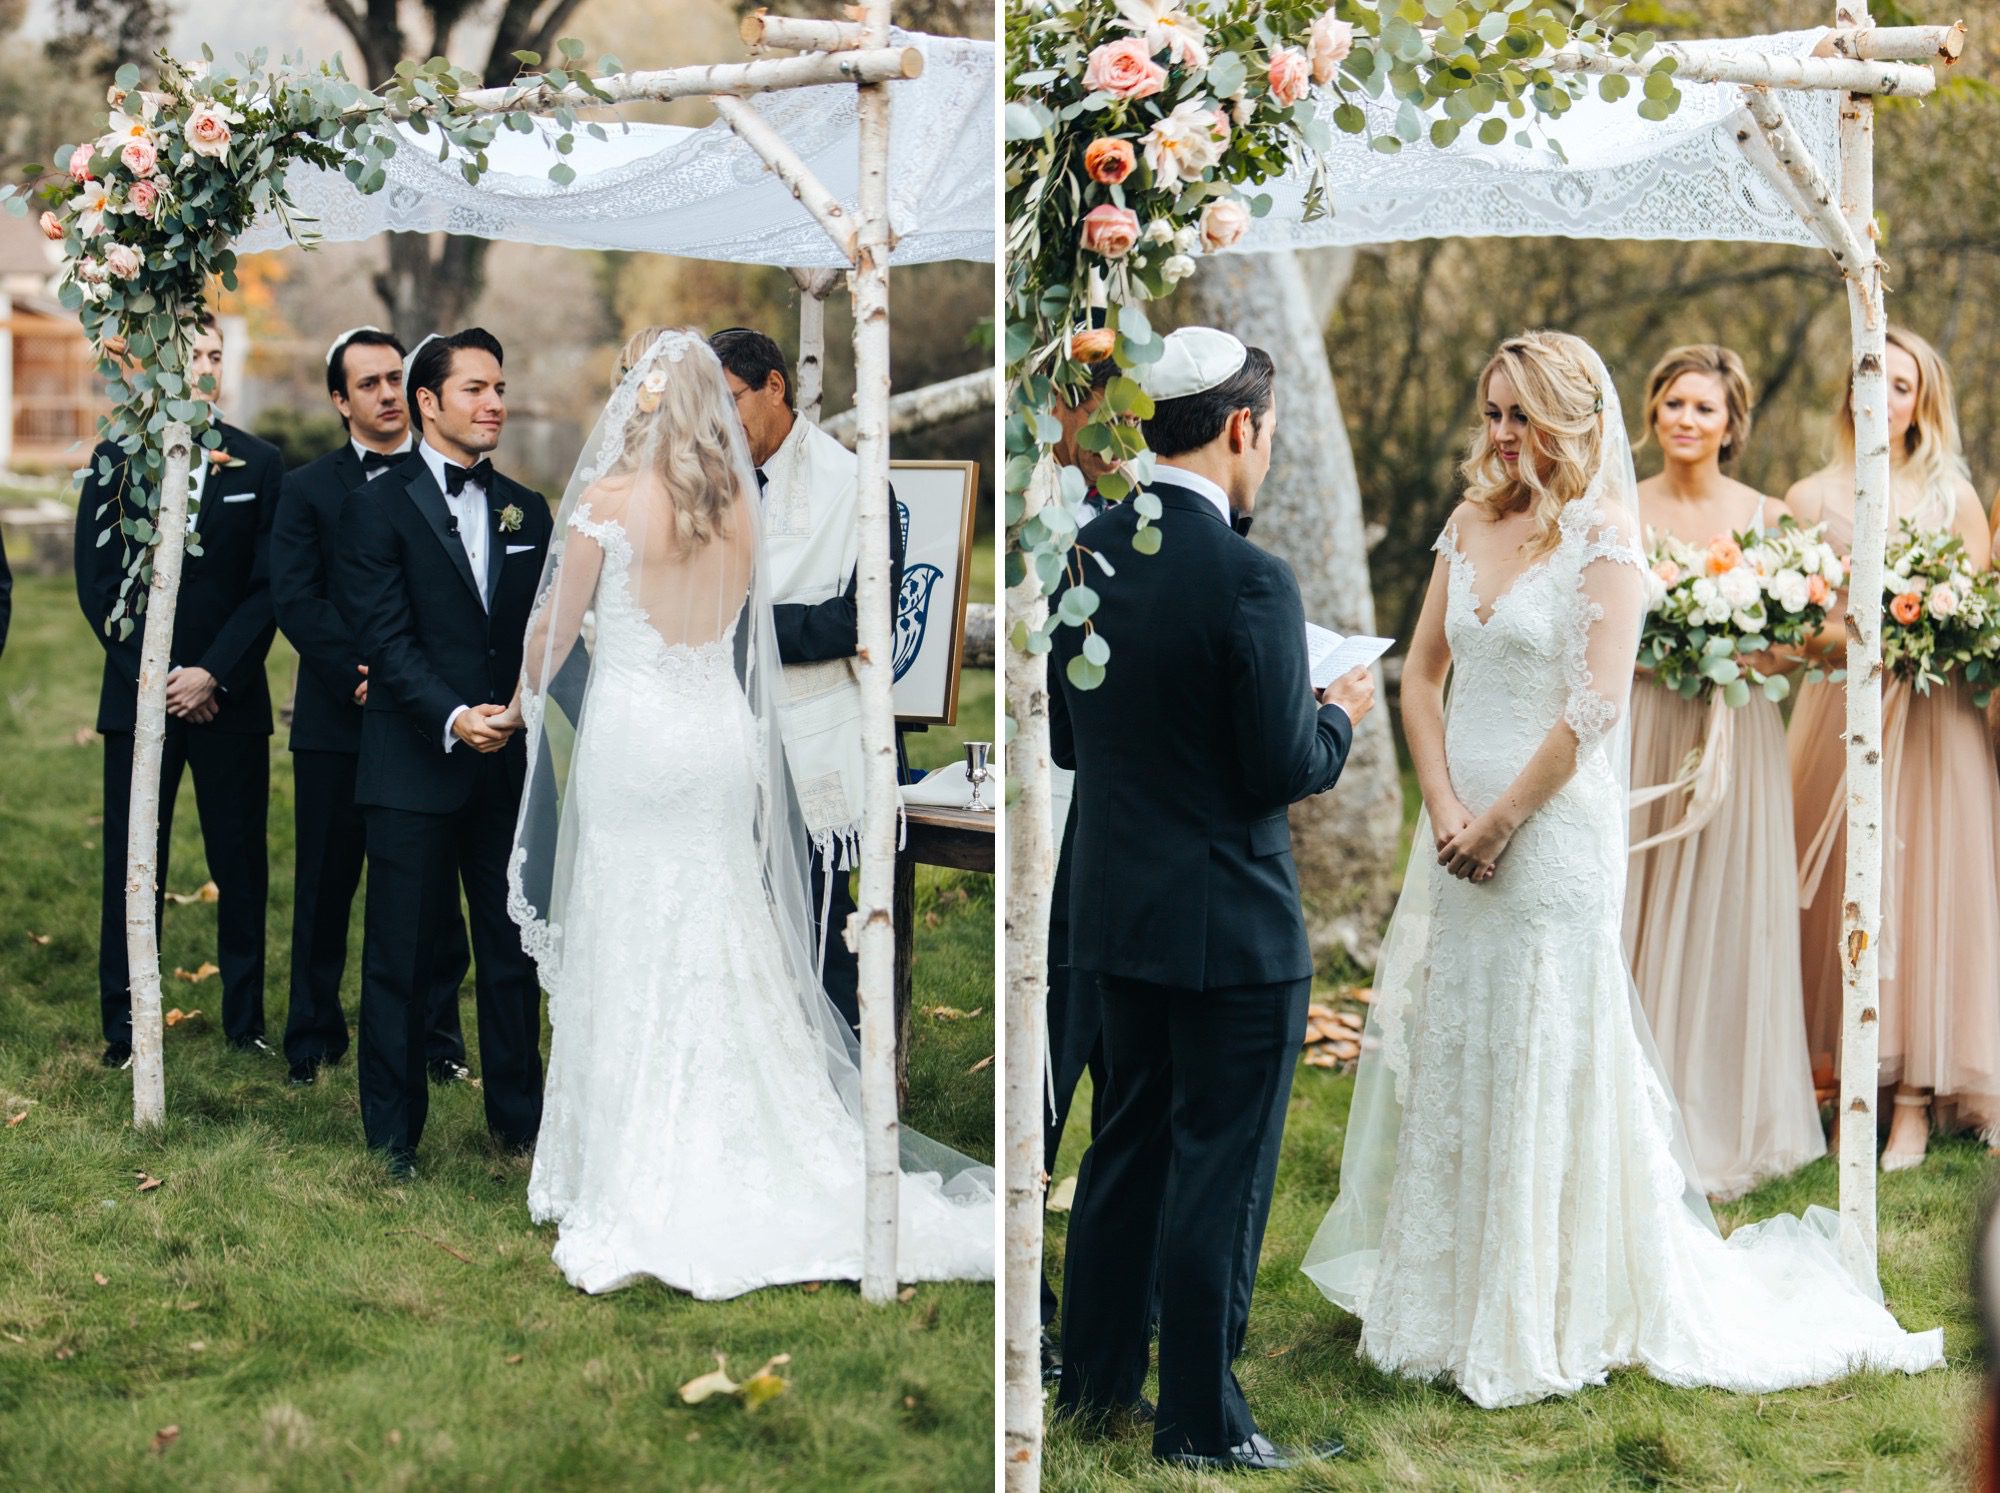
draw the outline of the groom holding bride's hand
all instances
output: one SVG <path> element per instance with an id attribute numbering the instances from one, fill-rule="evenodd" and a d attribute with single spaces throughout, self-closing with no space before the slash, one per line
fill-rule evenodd
<path id="1" fill-rule="evenodd" d="M 1213 328 L 1177 330 L 1142 380 L 1156 407 L 1143 432 L 1158 461 L 1148 491 L 1160 501 L 1158 553 L 1136 551 L 1137 505 L 1122 502 L 1083 528 L 1078 545 L 1107 559 L 1112 574 L 1089 574 L 1101 602 L 1091 625 L 1112 647 L 1103 683 L 1087 691 L 1067 683 L 1067 664 L 1085 642 L 1082 628 L 1059 631 L 1053 659 L 1064 686 L 1052 696 L 1053 758 L 1076 773 L 1070 965 L 1101 988 L 1106 1079 L 1098 1127 L 1081 1167 L 1068 1238 L 1063 1295 L 1063 1374 L 1057 1407 L 1091 1424 L 1152 1419 L 1154 1456 L 1206 1468 L 1278 1469 L 1341 1450 L 1331 1442 L 1294 1454 L 1261 1436 L 1230 1366 L 1242 1345 L 1294 1067 L 1303 1039 L 1312 969 L 1290 844 L 1287 805 L 1332 787 L 1375 692 L 1369 672 L 1357 669 L 1317 695 L 1311 690 L 1301 595 L 1289 567 L 1239 534 L 1269 467 L 1277 414 L 1270 357 Z M 1159 1406 L 1146 1405 L 1149 1301 L 1159 1278 Z"/>

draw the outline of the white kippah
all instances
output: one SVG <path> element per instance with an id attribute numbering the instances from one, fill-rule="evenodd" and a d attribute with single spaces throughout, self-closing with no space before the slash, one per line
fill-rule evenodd
<path id="1" fill-rule="evenodd" d="M 430 341 L 438 340 L 439 334 L 433 333 L 428 334 L 416 344 L 404 361 L 403 366 L 404 383 L 407 390 L 415 358 Z"/>
<path id="2" fill-rule="evenodd" d="M 1248 357 L 1245 345 L 1233 335 L 1213 328 L 1196 326 L 1179 329 L 1165 336 L 1163 357 L 1139 370 L 1138 377 L 1142 387 L 1155 400 L 1183 398 L 1216 388 L 1240 371 Z"/>
<path id="3" fill-rule="evenodd" d="M 327 350 L 325 361 L 329 367 L 342 348 L 356 335 L 366 332 L 379 332 L 383 329 L 371 324 L 348 329 L 335 338 Z"/>

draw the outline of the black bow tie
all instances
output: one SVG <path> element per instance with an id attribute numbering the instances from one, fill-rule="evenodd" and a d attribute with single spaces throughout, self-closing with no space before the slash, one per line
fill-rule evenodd
<path id="1" fill-rule="evenodd" d="M 360 463 L 364 475 L 395 465 L 401 461 L 404 453 L 389 454 L 369 449 L 361 452 Z"/>
<path id="2" fill-rule="evenodd" d="M 753 469 L 761 497 L 767 489 L 769 478 L 761 466 Z"/>
<path id="3" fill-rule="evenodd" d="M 493 470 L 490 460 L 483 459 L 469 470 L 448 462 L 444 464 L 445 483 L 448 496 L 457 496 L 469 482 L 485 487 L 490 486 Z"/>
<path id="4" fill-rule="evenodd" d="M 1234 513 L 1231 519 L 1231 527 L 1237 535 L 1247 537 L 1251 529 L 1254 519 L 1254 515 L 1246 513 Z"/>

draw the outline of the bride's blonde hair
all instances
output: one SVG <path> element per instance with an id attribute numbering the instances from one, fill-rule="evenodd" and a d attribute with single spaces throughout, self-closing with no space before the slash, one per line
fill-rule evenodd
<path id="1" fill-rule="evenodd" d="M 659 483 L 672 510 L 676 538 L 683 551 L 694 550 L 718 536 L 728 536 L 727 515 L 743 495 L 735 455 L 742 438 L 737 414 L 718 366 L 709 345 L 692 329 L 648 328 L 630 338 L 620 356 L 621 380 L 641 364 L 656 341 L 665 335 L 686 338 L 690 346 L 676 358 L 663 353 L 654 358 L 638 389 L 623 434 L 623 453 L 614 471 L 637 481 L 648 474 Z"/>
<path id="2" fill-rule="evenodd" d="M 1559 543 L 1559 519 L 1564 507 L 1584 494 L 1604 450 L 1600 419 L 1606 391 L 1600 387 L 1597 361 L 1586 343 L 1571 334 L 1538 330 L 1525 332 L 1502 342 L 1479 376 L 1477 388 L 1482 403 L 1494 372 L 1505 372 L 1529 428 L 1513 471 L 1498 453 L 1486 421 L 1481 417 L 1459 470 L 1466 484 L 1465 499 L 1492 519 L 1527 510 L 1535 517 L 1535 530 L 1525 549 L 1532 555 L 1548 554 Z"/>

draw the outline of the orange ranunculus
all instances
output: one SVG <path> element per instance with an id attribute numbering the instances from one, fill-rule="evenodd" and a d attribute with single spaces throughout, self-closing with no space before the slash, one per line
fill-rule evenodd
<path id="1" fill-rule="evenodd" d="M 1809 604 L 1816 606 L 1825 606 L 1831 595 L 1831 589 L 1823 576 L 1815 574 L 1807 578 L 1807 592 Z"/>
<path id="2" fill-rule="evenodd" d="M 1091 179 L 1102 184 L 1115 185 L 1123 183 L 1136 167 L 1136 156 L 1132 142 L 1123 139 L 1101 138 L 1091 142 L 1084 153 L 1084 167 Z"/>
<path id="3" fill-rule="evenodd" d="M 1892 601 L 1890 610 L 1895 620 L 1900 624 L 1907 626 L 1915 623 L 1923 612 L 1923 599 L 1917 592 L 1906 592 L 1898 595 Z"/>
<path id="4" fill-rule="evenodd" d="M 1712 539 L 1708 547 L 1706 568 L 1710 575 L 1721 575 L 1735 568 L 1742 561 L 1742 551 L 1734 539 L 1724 535 Z"/>
<path id="5" fill-rule="evenodd" d="M 1115 345 L 1115 334 L 1110 328 L 1094 328 L 1076 333 L 1072 339 L 1072 355 L 1075 360 L 1088 364 L 1098 363 L 1111 356 Z"/>

